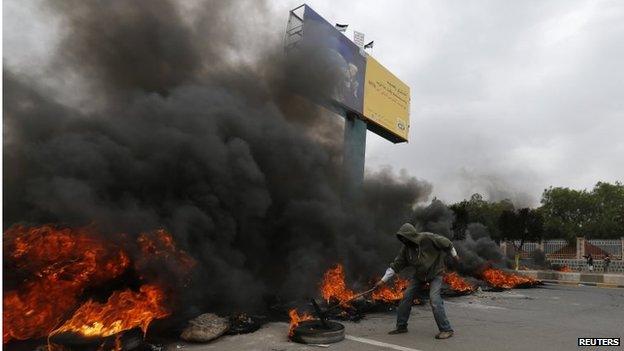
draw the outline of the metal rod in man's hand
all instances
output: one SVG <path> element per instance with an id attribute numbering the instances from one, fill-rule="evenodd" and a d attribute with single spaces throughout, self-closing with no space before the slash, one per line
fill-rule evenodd
<path id="1" fill-rule="evenodd" d="M 344 304 L 354 300 L 367 294 L 373 292 L 376 288 L 377 287 L 372 287 L 372 288 L 368 290 L 361 293 L 359 293 L 348 299 L 333 306 L 328 308 L 325 312 L 326 313 L 331 310 Z"/>

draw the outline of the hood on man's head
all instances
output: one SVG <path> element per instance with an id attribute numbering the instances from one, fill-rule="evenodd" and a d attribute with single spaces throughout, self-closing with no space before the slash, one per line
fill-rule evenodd
<path id="1" fill-rule="evenodd" d="M 409 223 L 406 223 L 401 226 L 399 230 L 396 234 L 398 239 L 403 242 L 405 243 L 405 239 L 409 242 L 417 243 L 418 241 L 419 234 L 417 230 L 413 225 Z"/>

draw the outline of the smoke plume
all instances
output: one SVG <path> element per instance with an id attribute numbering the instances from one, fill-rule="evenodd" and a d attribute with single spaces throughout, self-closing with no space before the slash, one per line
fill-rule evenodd
<path id="1" fill-rule="evenodd" d="M 443 235 L 452 240 L 455 247 L 461 259 L 458 269 L 462 274 L 469 275 L 478 275 L 483 269 L 489 265 L 506 265 L 507 261 L 503 256 L 497 243 L 492 240 L 488 231 L 487 227 L 480 223 L 469 223 L 466 230 L 465 238 L 461 240 L 457 238 L 453 229 L 453 223 L 455 216 L 452 210 L 439 200 L 435 199 L 427 206 L 418 207 L 414 211 L 412 221 L 416 227 L 422 230 L 431 232 Z"/>
<path id="2" fill-rule="evenodd" d="M 453 212 L 437 199 L 425 207 L 413 207 L 430 196 L 431 185 L 410 175 L 385 169 L 367 174 L 358 203 L 342 202 L 342 131 L 342 120 L 301 95 L 321 99 L 338 84 L 335 66 L 316 53 L 305 51 L 285 57 L 277 38 L 267 38 L 260 49 L 250 44 L 240 29 L 247 27 L 238 14 L 244 9 L 267 21 L 287 19 L 272 17 L 265 3 L 208 1 L 194 4 L 192 10 L 169 0 L 96 2 L 70 1 L 49 4 L 50 13 L 63 23 L 62 38 L 47 72 L 59 85 L 39 84 L 39 80 L 4 69 L 4 230 L 15 223 L 80 226 L 92 225 L 111 240 L 163 227 L 173 234 L 176 244 L 198 261 L 189 286 L 179 288 L 177 298 L 187 314 L 205 311 L 262 310 L 277 296 L 287 302 L 316 294 L 322 273 L 332 264 L 344 263 L 351 284 L 365 284 L 374 275 L 380 274 L 401 246 L 394 234 L 403 222 L 411 221 L 422 229 L 453 238 Z M 503 259 L 482 225 L 470 224 L 466 240 L 454 242 L 463 261 L 460 271 L 469 275 L 489 261 Z M 148 270 L 167 279 L 176 270 L 163 264 Z M 71 104 L 61 97 L 78 94 Z"/>
<path id="3" fill-rule="evenodd" d="M 410 217 L 412 207 L 429 196 L 431 185 L 404 174 L 397 176 L 387 169 L 366 177 L 361 203 L 345 206 L 341 200 L 341 119 L 291 92 L 304 91 L 307 95 L 322 94 L 337 83 L 331 67 L 321 59 L 308 61 L 304 55 L 285 58 L 275 37 L 250 57 L 237 56 L 248 44 L 237 28 L 245 28 L 236 15 L 243 5 L 232 2 L 210 1 L 196 4 L 192 12 L 168 0 L 96 2 L 71 1 L 49 4 L 51 13 L 61 19 L 63 36 L 47 72 L 68 80 L 53 87 L 37 84 L 37 80 L 4 70 L 4 229 L 14 224 L 96 225 L 103 236 L 121 232 L 132 235 L 162 227 L 173 233 L 177 244 L 199 261 L 191 285 L 180 292 L 185 304 L 195 310 L 255 310 L 265 308 L 268 300 L 277 296 L 291 300 L 315 293 L 321 273 L 332 264 L 342 262 L 357 281 L 381 271 L 399 247 L 393 232 Z M 265 4 L 250 0 L 244 9 L 268 20 L 287 20 L 270 18 Z M 59 98 L 78 91 L 78 104 L 70 104 Z"/>

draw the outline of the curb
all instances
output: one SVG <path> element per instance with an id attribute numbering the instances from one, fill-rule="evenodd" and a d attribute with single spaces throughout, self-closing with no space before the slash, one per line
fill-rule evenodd
<path id="1" fill-rule="evenodd" d="M 546 282 L 558 284 L 573 285 L 581 285 L 608 288 L 624 288 L 624 275 L 618 274 L 602 273 L 570 272 L 544 271 L 534 270 L 527 270 L 523 271 L 518 271 L 518 273 L 536 279 Z"/>
<path id="2" fill-rule="evenodd" d="M 624 288 L 624 285 L 610 284 L 606 283 L 586 282 L 573 282 L 567 281 L 551 280 L 543 279 L 542 281 L 545 283 L 561 285 L 572 286 L 590 286 L 602 288 Z"/>

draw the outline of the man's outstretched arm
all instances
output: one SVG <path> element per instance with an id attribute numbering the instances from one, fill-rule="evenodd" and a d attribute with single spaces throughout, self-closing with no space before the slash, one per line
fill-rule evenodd
<path id="1" fill-rule="evenodd" d="M 394 260 L 386 270 L 383 276 L 374 286 L 379 286 L 385 283 L 391 279 L 395 274 L 399 272 L 407 266 L 407 261 L 405 257 L 405 247 L 402 247 Z"/>
<path id="2" fill-rule="evenodd" d="M 435 234 L 434 233 L 432 239 L 434 243 L 434 244 L 438 249 L 446 251 L 457 261 L 459 261 L 459 257 L 455 248 L 451 240 L 443 236 Z"/>

